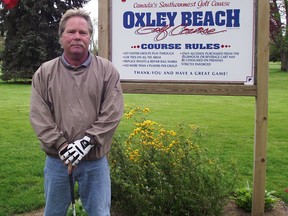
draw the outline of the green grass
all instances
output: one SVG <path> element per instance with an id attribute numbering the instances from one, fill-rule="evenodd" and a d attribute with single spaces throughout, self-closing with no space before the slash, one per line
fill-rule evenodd
<path id="1" fill-rule="evenodd" d="M 253 172 L 255 97 L 250 97 L 171 95 L 125 94 L 125 106 L 133 106 L 148 107 L 151 111 L 150 119 L 164 124 L 169 128 L 173 129 L 180 123 L 192 123 L 198 125 L 205 134 L 203 141 L 209 150 L 209 154 L 219 157 L 220 161 L 227 163 L 233 160 L 237 163 L 240 174 L 239 187 L 244 187 L 247 181 L 252 182 Z M 43 180 L 43 169 L 45 157 L 30 125 L 29 116 L 30 85 L 5 83 L 0 82 L 0 210 L 0 215 L 11 215 L 43 207 L 44 203 Z M 287 161 L 288 143 L 288 99 L 287 95 L 288 89 L 288 73 L 280 72 L 280 64 L 271 62 L 270 67 L 269 94 L 268 135 L 267 158 L 267 177 L 266 185 L 268 191 L 275 190 L 284 201 L 288 203 L 288 194 L 283 191 L 288 187 Z M 118 133 L 129 133 L 130 126 L 124 118 L 118 129 Z"/>
<path id="2" fill-rule="evenodd" d="M 26 211 L 43 206 L 44 202 L 43 197 L 43 174 L 44 154 L 40 151 L 38 142 L 34 135 L 29 122 L 29 108 L 30 86 L 21 84 L 6 84 L 0 83 L 0 96 L 1 100 L 0 105 L 0 155 L 1 159 L 0 170 L 0 215 L 9 215 L 12 213 Z"/>

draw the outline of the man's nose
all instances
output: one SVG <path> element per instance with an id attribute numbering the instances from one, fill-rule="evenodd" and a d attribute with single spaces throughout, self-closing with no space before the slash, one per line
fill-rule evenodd
<path id="1" fill-rule="evenodd" d="M 80 33 L 79 32 L 75 32 L 74 37 L 74 39 L 80 39 Z"/>

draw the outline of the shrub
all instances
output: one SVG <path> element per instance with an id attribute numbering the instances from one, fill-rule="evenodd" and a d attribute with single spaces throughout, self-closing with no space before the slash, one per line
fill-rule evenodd
<path id="1" fill-rule="evenodd" d="M 221 215 L 222 209 L 229 194 L 233 189 L 233 185 L 235 178 L 235 169 L 231 166 L 223 168 L 216 159 L 209 159 L 206 148 L 201 148 L 198 143 L 203 135 L 200 130 L 196 125 L 179 125 L 177 131 L 165 128 L 162 124 L 147 119 L 149 112 L 148 108 L 142 109 L 138 107 L 133 109 L 131 108 L 124 114 L 130 120 L 134 119 L 134 128 L 128 137 L 118 136 L 112 148 L 110 156 L 113 202 L 120 211 L 126 215 L 137 215 L 141 216 L 152 215 L 171 215 L 175 216 L 180 215 Z"/>
<path id="2" fill-rule="evenodd" d="M 79 216 L 87 216 L 87 214 L 80 199 L 76 199 L 75 202 L 75 207 L 76 215 Z M 73 210 L 72 205 L 70 205 L 67 213 L 67 216 L 73 216 Z"/>
<path id="3" fill-rule="evenodd" d="M 239 207 L 243 209 L 248 212 L 251 212 L 252 210 L 252 202 L 253 192 L 252 188 L 250 188 L 248 183 L 247 182 L 247 186 L 242 188 L 237 189 L 235 192 L 234 198 L 237 205 Z M 273 191 L 271 191 L 269 192 L 265 190 L 265 211 L 273 209 L 274 205 L 280 199 L 273 195 L 277 192 Z"/>

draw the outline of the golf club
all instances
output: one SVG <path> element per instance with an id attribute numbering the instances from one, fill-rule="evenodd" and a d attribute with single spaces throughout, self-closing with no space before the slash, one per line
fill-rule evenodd
<path id="1" fill-rule="evenodd" d="M 71 201 L 72 205 L 73 216 L 77 216 L 76 215 L 75 200 L 74 193 L 73 175 L 72 170 L 72 164 L 70 164 L 69 163 L 68 168 L 69 179 L 70 185 Z"/>

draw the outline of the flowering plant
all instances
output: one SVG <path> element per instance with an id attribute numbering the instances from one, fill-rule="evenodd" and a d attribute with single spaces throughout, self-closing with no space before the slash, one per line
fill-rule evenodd
<path id="1" fill-rule="evenodd" d="M 120 209 L 125 212 L 125 215 L 203 215 L 219 215 L 225 202 L 222 202 L 228 197 L 228 193 L 232 190 L 234 178 L 226 177 L 229 173 L 220 166 L 215 159 L 210 159 L 207 155 L 207 149 L 203 150 L 198 143 L 203 135 L 197 125 L 179 125 L 177 130 L 168 129 L 161 124 L 147 118 L 150 112 L 149 108 L 143 108 L 137 107 L 128 109 L 124 116 L 129 120 L 134 120 L 132 132 L 126 137 L 120 136 L 115 140 L 110 155 L 113 198 Z"/>

